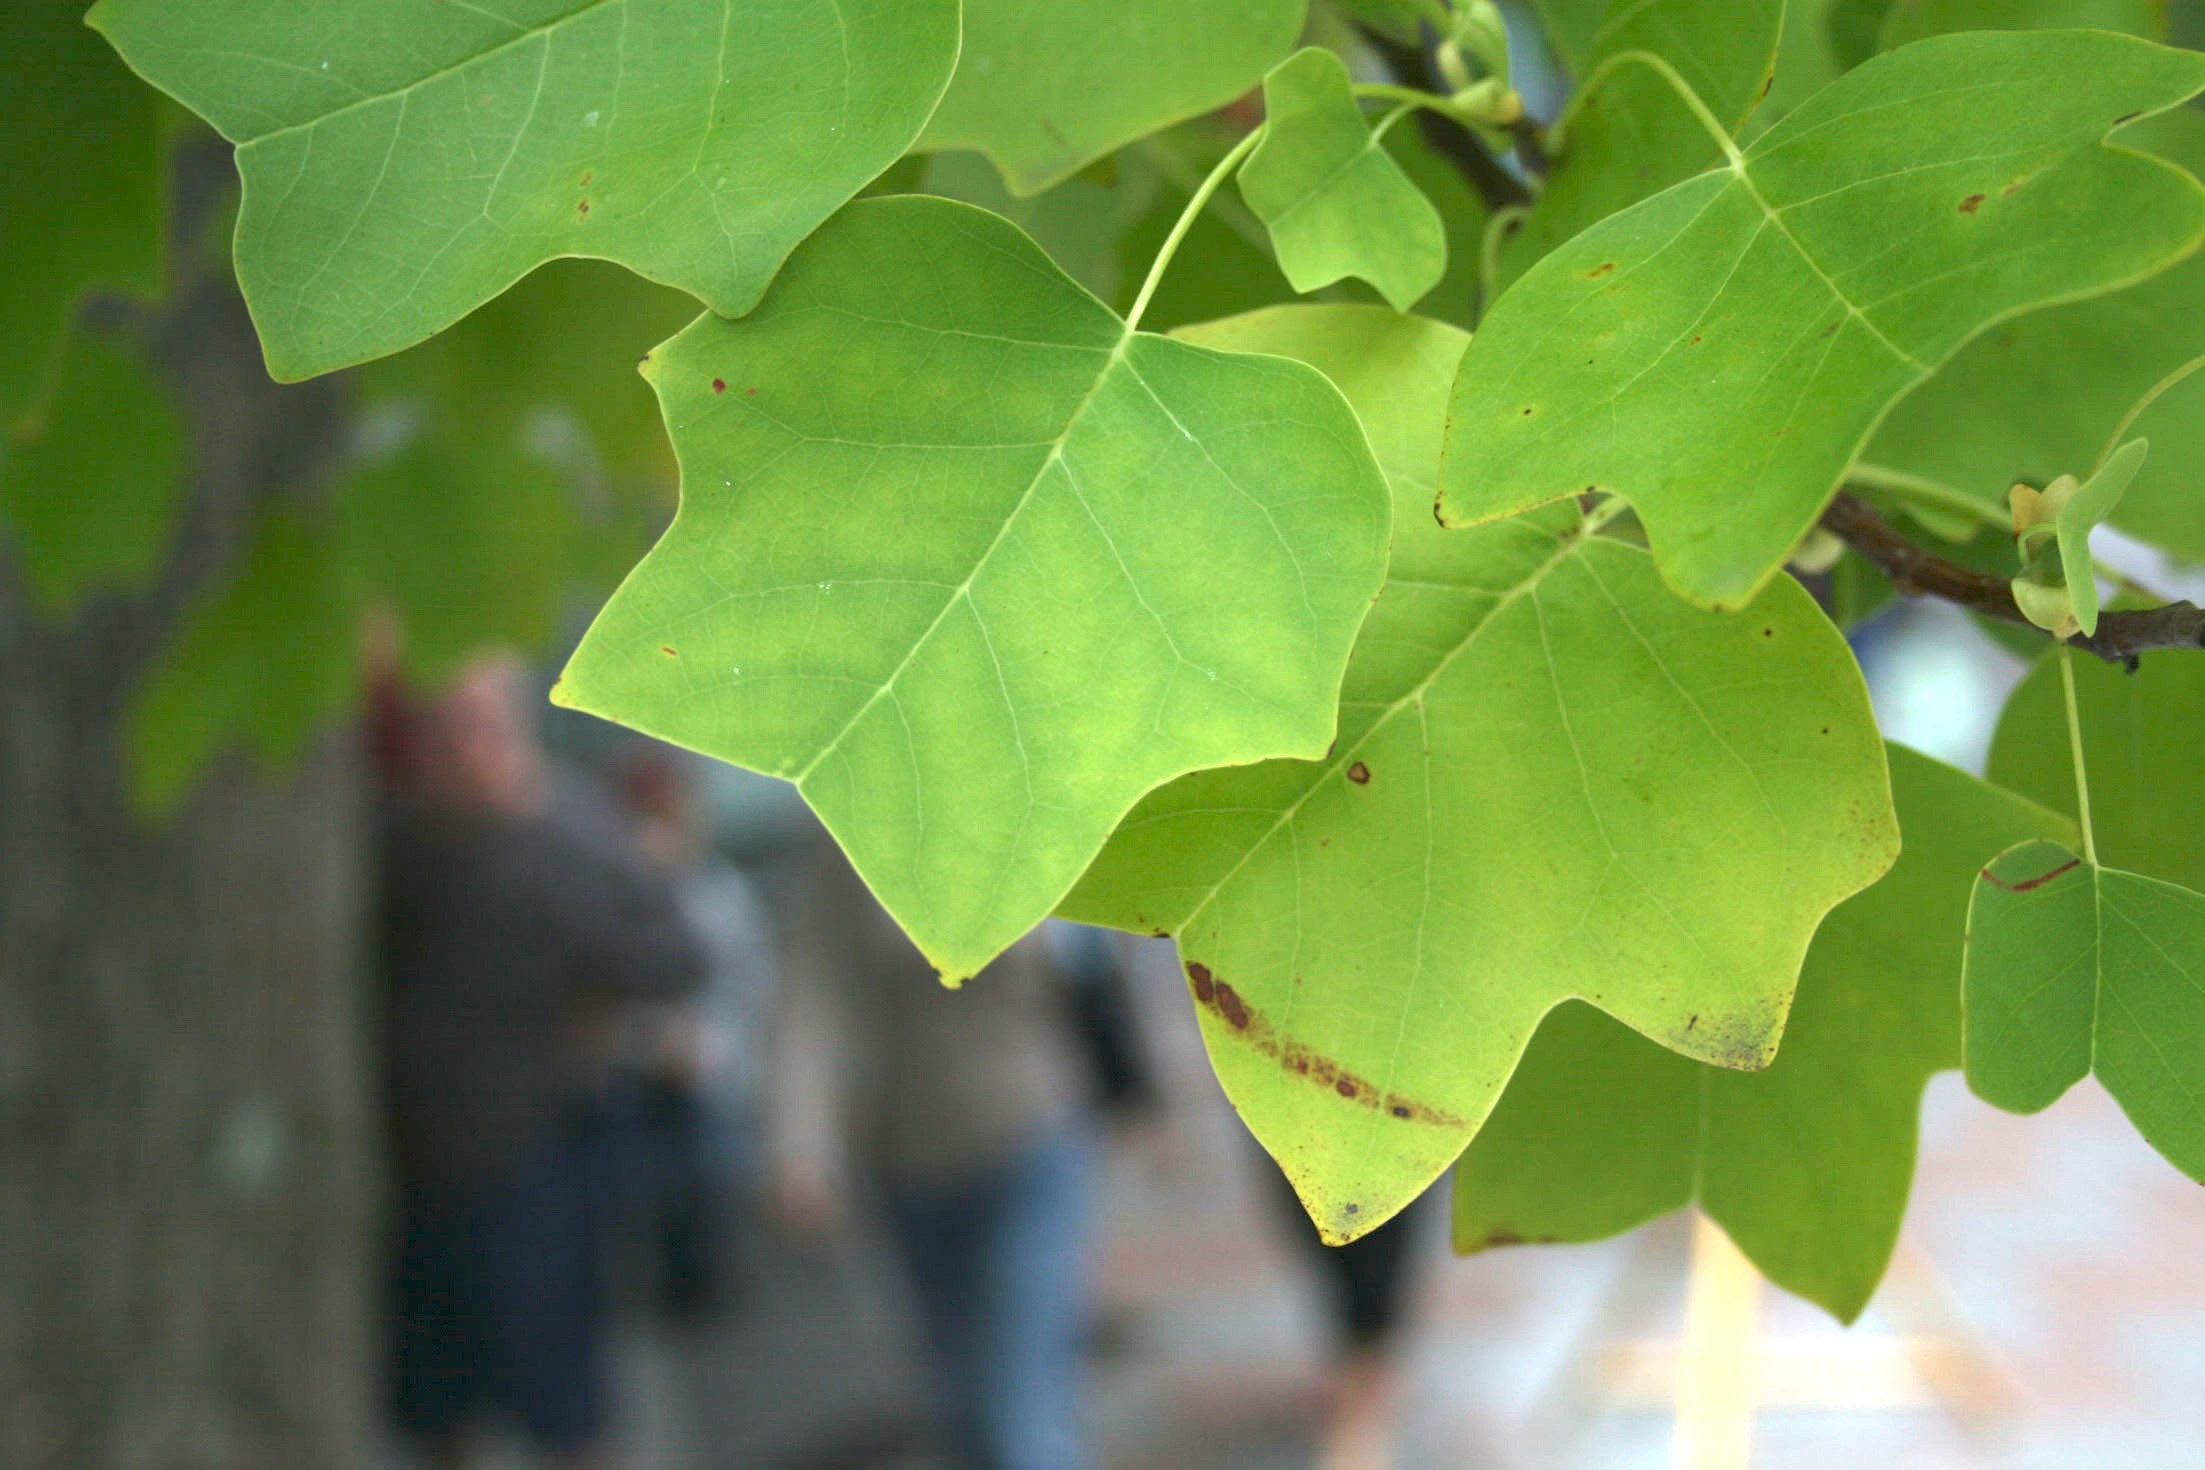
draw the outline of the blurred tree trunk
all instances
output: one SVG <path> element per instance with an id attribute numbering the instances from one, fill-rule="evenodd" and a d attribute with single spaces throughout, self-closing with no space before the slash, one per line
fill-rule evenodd
<path id="1" fill-rule="evenodd" d="M 263 504 L 305 482 L 336 436 L 332 391 L 270 385 L 233 286 L 203 278 L 147 328 L 193 428 L 193 463 L 166 572 L 145 598 L 96 598 L 66 623 L 40 620 L 0 556 L 0 1463 L 10 1467 L 359 1467 L 369 1459 L 378 1340 L 374 1310 L 378 1122 L 370 1089 L 369 1008 L 360 959 L 367 873 L 360 756 L 350 735 L 332 736 L 293 773 L 270 779 L 229 761 L 166 824 L 149 825 L 130 808 L 118 732 L 132 687 L 192 596 L 232 563 Z"/>

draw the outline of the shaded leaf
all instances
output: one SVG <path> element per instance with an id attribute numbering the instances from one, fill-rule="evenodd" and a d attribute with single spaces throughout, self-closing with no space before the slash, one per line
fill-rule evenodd
<path id="1" fill-rule="evenodd" d="M 157 573 L 175 515 L 177 486 L 184 455 L 182 423 L 168 393 L 134 345 L 114 334 L 80 329 L 67 340 L 56 390 L 46 407 L 15 427 L 0 458 L 0 544 L 12 545 L 17 566 L 34 599 L 50 612 L 66 613 L 91 592 L 143 589 Z"/>
<path id="2" fill-rule="evenodd" d="M 1547 257 L 1497 303 L 1467 355 L 1453 400 L 1440 509 L 1453 525 L 1489 520 L 1596 486 L 1631 498 L 1670 584 L 1709 605 L 1738 606 L 1765 584 L 1816 518 L 1886 407 L 1987 324 L 2029 307 L 2126 285 L 2179 260 L 2205 237 L 2205 187 L 2170 165 L 2099 143 L 2117 120 L 2178 104 L 2205 84 L 2205 57 L 2098 32 L 1979 33 L 1931 40 L 1874 59 L 1819 92 L 1729 163 L 1597 224 Z"/>
<path id="3" fill-rule="evenodd" d="M 1879 48 L 1887 50 L 1932 36 L 1965 31 L 2073 28 L 2108 30 L 2160 40 L 2167 36 L 2167 0 L 1884 0 L 1888 7 L 1878 39 Z"/>
<path id="4" fill-rule="evenodd" d="M 2002 853 L 1978 876 L 1969 912 L 1964 994 L 1966 1075 L 1973 1091 L 2008 1111 L 2033 1112 L 2048 1106 L 2085 1075 L 2095 1075 L 2149 1142 L 2186 1174 L 2205 1181 L 2205 1110 L 2199 1103 L 2205 1076 L 2205 896 L 2166 882 L 2087 862 L 2060 844 L 2035 840 Z"/>
<path id="5" fill-rule="evenodd" d="M 975 149 L 994 161 L 1015 195 L 1037 193 L 1128 142 L 1231 101 L 1251 88 L 1292 49 L 1302 29 L 1307 0 L 1088 0 L 1079 4 L 1036 4 L 1031 0 L 965 0 L 963 47 L 954 79 L 919 143 L 926 149 Z"/>
<path id="6" fill-rule="evenodd" d="M 1322 749 L 1332 733 L 1340 670 L 1384 571 L 1386 489 L 1354 416 L 1322 377 L 1302 365 L 1226 354 L 1128 330 L 1006 221 L 950 201 L 905 196 L 853 204 L 817 235 L 749 320 L 702 319 L 649 358 L 683 471 L 683 503 L 672 529 L 599 616 L 554 694 L 564 702 L 796 783 L 886 906 L 950 980 L 970 975 L 1049 912 L 1142 793 L 1189 769 Z"/>
<path id="7" fill-rule="evenodd" d="M 1500 251 L 1495 291 L 1503 289 L 1552 249 L 1596 222 L 1717 164 L 1722 158 L 1720 145 L 1667 78 L 1633 57 L 1650 53 L 1667 61 L 1727 128 L 1741 128 L 1772 82 L 1786 6 L 1782 0 L 1620 0 L 1592 37 L 1580 88 L 1563 117 L 1564 142 L 1546 187 Z"/>
<path id="8" fill-rule="evenodd" d="M 0 215 L 0 338 L 0 432 L 16 428 L 54 383 L 67 324 L 79 295 L 95 286 L 149 297 L 160 288 L 163 264 L 165 177 L 157 96 L 143 87 L 84 24 L 82 0 L 11 0 L 0 8 L 0 150 L 10 187 Z"/>
<path id="9" fill-rule="evenodd" d="M 1324 757 L 1194 774 L 1150 795 L 1124 823 L 1061 911 L 1070 918 L 1177 935 L 1215 1070 L 1257 1137 L 1277 1158 L 1328 1239 L 1353 1239 L 1417 1197 L 1475 1134 L 1542 1016 L 1560 1000 L 1583 996 L 1666 1045 L 1719 1064 L 1753 1069 L 1769 1062 L 1809 937 L 1828 908 L 1884 871 L 1896 850 L 1882 754 L 1857 670 L 1835 631 L 1794 583 L 1779 583 L 1745 615 L 1709 614 L 1668 594 L 1641 550 L 1584 534 L 1569 504 L 1471 533 L 1442 533 L 1428 516 L 1442 401 L 1466 336 L 1450 327 L 1362 307 L 1288 307 L 1190 331 L 1206 345 L 1300 356 L 1330 374 L 1362 415 L 1394 486 L 1395 540 L 1388 582 L 1348 666 L 1337 745 Z"/>
<path id="10" fill-rule="evenodd" d="M 1267 125 L 1263 138 L 1241 169 L 1238 182 L 1251 210 L 1268 226 L 1281 269 L 1298 292 L 1309 292 L 1354 275 L 1372 283 L 1394 308 L 1406 309 L 1434 287 L 1447 269 L 1448 242 L 1440 217 L 1367 124 L 1352 91 L 1346 66 L 1334 52 L 1306 47 L 1272 71 L 1264 83 Z"/>
<path id="11" fill-rule="evenodd" d="M 99 0 L 90 17 L 134 68 L 236 141 L 244 191 L 234 246 L 238 276 L 276 378 L 298 379 L 396 351 L 443 329 L 546 261 L 569 254 L 612 259 L 733 315 L 749 310 L 792 247 L 912 143 L 946 85 L 958 48 L 956 0 L 795 0 L 765 7 L 736 0 L 322 0 L 307 7 L 254 0 Z"/>
<path id="12" fill-rule="evenodd" d="M 1896 745 L 1889 764 L 1903 847 L 1891 872 L 1829 913 L 1808 951 L 1779 1052 L 1765 1072 L 1739 1073 L 1692 1063 L 1581 1003 L 1559 1007 L 1542 1023 L 1500 1102 L 1454 1171 L 1454 1242 L 1462 1252 L 1524 1240 L 1587 1241 L 1612 1235 L 1693 1203 L 1706 1211 L 1771 1280 L 1850 1322 L 1865 1306 L 1891 1257 L 1910 1188 L 1921 1094 L 1931 1074 L 1960 1065 L 1960 978 L 1968 897 L 1982 853 L 2035 836 L 2072 840 L 2073 825 L 2042 808 Z"/>
<path id="13" fill-rule="evenodd" d="M 231 741 L 243 739 L 264 770 L 288 765 L 355 698 L 359 687 L 358 592 L 334 540 L 292 515 L 280 512 L 264 517 L 234 576 L 197 597 L 170 643 L 134 693 L 124 719 L 123 738 L 135 800 L 149 815 L 164 815 L 175 808 L 210 761 Z"/>
<path id="14" fill-rule="evenodd" d="M 2087 761 L 2094 837 L 2100 862 L 2205 891 L 2205 784 L 2196 779 L 2200 732 L 2205 730 L 2205 656 L 2172 651 L 2147 655 L 2135 675 L 2093 659 L 2075 659 L 2080 723 Z M 2076 813 L 2075 789 L 2058 658 L 2045 657 L 2013 692 L 1997 726 L 1989 759 L 1989 778 L 2064 813 Z"/>

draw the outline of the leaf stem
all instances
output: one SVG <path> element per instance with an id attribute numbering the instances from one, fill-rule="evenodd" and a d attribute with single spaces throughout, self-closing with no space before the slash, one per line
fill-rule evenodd
<path id="1" fill-rule="evenodd" d="M 1549 130 L 1549 144 L 1559 144 L 1580 107 L 1609 73 L 1628 63 L 1644 65 L 1662 76 L 1722 150 L 1731 169 L 1742 175 L 1746 172 L 1744 157 L 1731 133 L 1714 114 L 1697 92 L 1664 57 L 1646 50 L 1627 50 L 1612 54 L 1593 70 L 1575 90 L 1569 102 Z"/>
<path id="2" fill-rule="evenodd" d="M 1847 483 L 1859 488 L 1886 494 L 1968 517 L 1988 526 L 2007 528 L 2011 524 L 2008 512 L 1971 494 L 1928 478 L 1869 462 L 1857 462 L 1846 474 Z"/>
<path id="3" fill-rule="evenodd" d="M 1251 130 L 1224 155 L 1194 192 L 1161 247 L 1126 317 L 1128 334 L 1136 330 L 1168 266 L 1199 214 L 1226 179 L 1254 149 L 1268 131 L 1266 124 Z"/>
<path id="4" fill-rule="evenodd" d="M 2166 393 L 2194 374 L 2205 369 L 2205 355 L 2200 355 L 2177 367 L 2151 387 L 2126 413 L 2103 446 L 2090 472 L 2094 477 L 2120 445 L 2138 418 Z"/>
<path id="5" fill-rule="evenodd" d="M 2072 652 L 2063 643 L 2058 652 L 2065 699 L 2066 715 L 2076 787 L 2079 823 L 2084 847 L 2084 857 L 2093 868 L 2099 865 L 2095 847 L 2077 694 L 2072 668 Z"/>

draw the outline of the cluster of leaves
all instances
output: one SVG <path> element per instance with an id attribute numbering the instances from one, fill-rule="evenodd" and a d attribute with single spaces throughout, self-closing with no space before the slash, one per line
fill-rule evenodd
<path id="1" fill-rule="evenodd" d="M 1332 1240 L 1375 1228 L 1454 1165 L 1458 1244 L 1595 1237 L 1697 1202 L 1777 1280 L 1849 1318 L 1863 1307 L 1896 1238 L 1925 1079 L 1958 1063 L 1993 1102 L 2036 1108 L 2093 1069 L 2176 1164 L 2205 1177 L 2205 897 L 2188 730 L 2205 674 L 2174 653 L 2136 675 L 2047 663 L 2006 712 L 1988 784 L 1881 742 L 1844 633 L 1787 568 L 1846 487 L 1958 556 L 1990 555 L 2051 632 L 2088 635 L 2100 619 L 2087 533 L 2102 518 L 2179 554 L 2204 555 L 2201 313 L 2205 56 L 2167 45 L 2161 6 L 2100 0 L 1539 0 L 1546 43 L 1575 86 L 1559 118 L 1524 118 L 1498 13 L 1486 0 L 789 0 L 339 0 L 279 11 L 252 0 L 99 0 L 90 21 L 130 66 L 237 144 L 236 276 L 279 379 L 354 368 L 361 397 L 426 417 L 361 469 L 331 527 L 272 526 L 208 632 L 155 682 L 146 747 L 201 731 L 157 786 L 173 792 L 220 729 L 205 700 L 275 608 L 337 608 L 302 637 L 322 644 L 372 591 L 421 627 L 536 634 L 556 596 L 558 486 L 510 448 L 552 378 L 600 455 L 632 469 L 660 443 L 600 376 L 629 357 L 565 329 L 610 292 L 645 291 L 630 326 L 669 298 L 553 259 L 599 256 L 706 308 L 643 360 L 682 478 L 679 512 L 590 626 L 555 698 L 795 784 L 920 949 L 960 982 L 1049 914 L 1176 937 L 1217 1075 Z M 77 248 L 54 233 L 53 269 L 0 308 L 49 336 L 81 287 L 139 285 L 147 263 Z M 94 353 L 50 394 L 55 424 L 110 371 Z M 38 461 L 15 453 L 0 490 L 23 547 L 46 534 L 3 493 Z M 117 200 L 145 178 L 143 148 L 114 164 Z M 1871 587 L 1878 572 L 1846 551 L 1837 585 Z M 453 544 L 489 573 L 451 577 Z"/>

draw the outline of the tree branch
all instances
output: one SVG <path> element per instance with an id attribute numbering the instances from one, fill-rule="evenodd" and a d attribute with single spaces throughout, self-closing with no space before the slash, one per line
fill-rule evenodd
<path id="1" fill-rule="evenodd" d="M 1943 558 L 1908 541 L 1859 496 L 1841 490 L 1823 514 L 1821 525 L 1886 574 L 1903 595 L 1937 597 L 1991 618 L 2035 629 L 2019 608 L 2008 581 Z M 2140 653 L 2158 649 L 2205 649 L 2205 610 L 2185 601 L 2143 610 L 2111 610 L 2100 614 L 2096 634 L 2070 639 L 2068 645 L 2134 669 Z"/>

